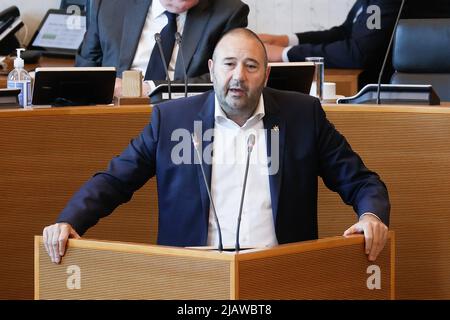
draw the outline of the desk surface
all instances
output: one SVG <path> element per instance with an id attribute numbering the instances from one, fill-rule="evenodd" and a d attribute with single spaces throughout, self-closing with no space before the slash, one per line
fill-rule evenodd
<path id="1" fill-rule="evenodd" d="M 121 106 L 94 106 L 72 107 L 34 108 L 36 109 L 0 109 L 0 118 L 9 117 L 24 117 L 47 116 L 67 115 L 102 114 L 122 114 L 145 113 L 150 113 L 152 108 L 148 105 L 123 105 Z M 374 105 L 347 105 L 323 104 L 325 111 L 355 112 L 400 113 L 437 113 L 450 114 L 450 102 L 445 102 L 438 106 L 419 106 L 397 105 L 382 105 L 378 106 Z"/>

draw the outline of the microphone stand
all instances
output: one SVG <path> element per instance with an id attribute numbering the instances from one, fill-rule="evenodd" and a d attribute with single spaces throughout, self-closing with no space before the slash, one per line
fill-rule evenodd
<path id="1" fill-rule="evenodd" d="M 223 251 L 223 246 L 222 235 L 220 226 L 214 203 L 212 198 L 208 182 L 207 182 L 202 159 L 199 148 L 199 142 L 194 132 L 192 135 L 192 139 L 194 147 L 195 150 L 200 164 L 202 175 L 207 191 L 210 202 L 213 210 L 214 216 L 215 221 L 217 225 L 219 238 L 218 250 L 221 252 Z"/>
<path id="2" fill-rule="evenodd" d="M 255 135 L 251 134 L 248 138 L 247 142 L 248 150 L 247 156 L 245 173 L 244 178 L 244 182 L 241 197 L 240 206 L 237 223 L 236 240 L 235 248 L 236 252 L 239 252 L 240 248 L 239 238 L 240 234 L 240 227 L 242 214 L 244 198 L 245 194 L 247 179 L 248 175 L 249 165 L 251 153 L 255 143 Z"/>
<path id="3" fill-rule="evenodd" d="M 182 41 L 182 37 L 180 33 L 178 32 L 175 33 L 175 38 L 177 43 L 179 47 L 179 55 L 181 60 L 183 72 L 184 72 L 184 81 L 185 97 L 189 96 L 188 95 L 188 80 L 187 73 L 184 56 L 182 50 L 182 45 L 181 47 Z"/>
<path id="4" fill-rule="evenodd" d="M 396 21 L 394 27 L 388 47 L 381 70 L 379 76 L 378 80 L 377 93 L 377 97 L 376 104 L 379 105 L 381 104 L 380 96 L 381 94 L 381 85 L 382 77 L 387 61 L 395 35 L 402 12 L 405 1 L 406 0 L 402 0 L 402 1 Z"/>
<path id="5" fill-rule="evenodd" d="M 163 64 L 166 75 L 167 80 L 168 84 L 168 92 L 169 100 L 172 100 L 171 89 L 171 80 L 169 75 L 168 68 L 162 47 L 161 42 L 161 37 L 160 33 L 156 33 L 154 37 L 158 47 Z"/>

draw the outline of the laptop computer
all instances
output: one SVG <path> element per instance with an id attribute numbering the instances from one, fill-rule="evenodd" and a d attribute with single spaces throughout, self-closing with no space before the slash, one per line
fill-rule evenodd
<path id="1" fill-rule="evenodd" d="M 76 53 L 82 42 L 86 31 L 86 14 L 83 10 L 78 14 L 73 14 L 69 13 L 65 10 L 55 9 L 50 9 L 47 12 L 41 23 L 33 36 L 26 50 L 38 51 L 45 55 L 63 57 L 75 57 Z"/>
<path id="2" fill-rule="evenodd" d="M 284 63 L 268 63 L 271 69 L 267 85 L 268 87 L 280 90 L 292 91 L 309 94 L 313 80 L 315 69 L 315 65 L 310 62 L 290 62 Z"/>
<path id="3" fill-rule="evenodd" d="M 107 105 L 112 103 L 113 98 L 116 74 L 116 69 L 113 67 L 50 67 L 46 68 L 36 68 L 32 102 L 33 106 L 71 106 L 94 105 Z"/>

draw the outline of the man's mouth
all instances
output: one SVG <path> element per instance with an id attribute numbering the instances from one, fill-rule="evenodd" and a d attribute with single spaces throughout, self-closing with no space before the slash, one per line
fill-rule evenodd
<path id="1" fill-rule="evenodd" d="M 233 96 L 238 96 L 240 97 L 245 95 L 246 93 L 246 92 L 243 88 L 239 88 L 235 87 L 233 88 L 229 88 L 229 93 Z"/>

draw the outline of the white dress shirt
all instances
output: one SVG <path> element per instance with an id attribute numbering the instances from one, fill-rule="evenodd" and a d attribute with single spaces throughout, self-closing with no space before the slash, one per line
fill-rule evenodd
<path id="1" fill-rule="evenodd" d="M 299 39 L 297 35 L 295 34 L 288 34 L 288 36 L 289 42 L 287 47 L 285 47 L 282 53 L 282 61 L 285 62 L 289 62 L 288 53 L 289 50 L 294 46 L 299 45 Z"/>
<path id="2" fill-rule="evenodd" d="M 134 59 L 131 66 L 131 70 L 137 70 L 141 71 L 143 76 L 145 75 L 150 58 L 154 47 L 156 43 L 154 37 L 155 33 L 160 33 L 167 24 L 168 23 L 168 19 L 165 13 L 166 9 L 161 4 L 159 0 L 154 0 L 151 5 L 144 25 Z M 173 81 L 174 77 L 175 66 L 178 52 L 178 46 L 175 44 L 174 48 L 168 69 L 170 77 Z M 187 11 L 177 16 L 177 31 L 181 34 L 183 34 Z"/>
<path id="3" fill-rule="evenodd" d="M 228 118 L 221 108 L 216 97 L 215 106 L 215 121 L 213 147 L 211 186 L 212 199 L 215 205 L 222 234 L 224 247 L 235 247 L 236 238 L 237 222 L 244 177 L 247 155 L 247 138 L 253 132 L 257 138 L 251 155 L 240 229 L 240 247 L 259 247 L 274 246 L 278 244 L 276 237 L 273 218 L 269 180 L 269 173 L 267 160 L 266 137 L 262 120 L 265 114 L 263 97 L 261 96 L 258 106 L 253 116 L 241 127 L 233 121 Z M 210 205 L 208 236 L 208 245 L 218 247 L 218 233 L 213 211 Z"/>

